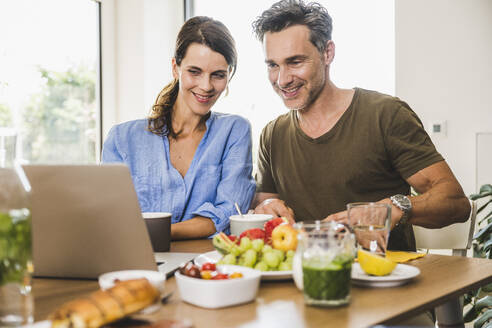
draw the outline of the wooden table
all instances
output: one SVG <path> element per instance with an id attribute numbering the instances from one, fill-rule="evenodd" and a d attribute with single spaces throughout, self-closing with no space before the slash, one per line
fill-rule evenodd
<path id="1" fill-rule="evenodd" d="M 352 299 L 348 306 L 336 308 L 324 308 L 305 306 L 302 294 L 295 286 L 293 281 L 271 282 L 262 282 L 256 301 L 248 304 L 216 310 L 204 309 L 182 302 L 173 277 L 166 282 L 166 289 L 176 291 L 167 304 L 154 314 L 151 318 L 190 319 L 196 327 L 356 327 L 363 327 L 379 324 L 390 324 L 417 314 L 460 296 L 468 291 L 492 282 L 492 260 L 437 255 L 428 255 L 410 263 L 421 269 L 421 274 L 411 283 L 403 286 L 390 288 L 366 288 L 352 287 L 351 294 Z M 33 290 L 35 301 L 35 321 L 42 320 L 61 303 L 97 289 L 97 282 L 90 280 L 44 279 L 34 279 Z M 180 252 L 205 252 L 213 249 L 210 240 L 192 240 L 172 243 L 171 251 Z"/>

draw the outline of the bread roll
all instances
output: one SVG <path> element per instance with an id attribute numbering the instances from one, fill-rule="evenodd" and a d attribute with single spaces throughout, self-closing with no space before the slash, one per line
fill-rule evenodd
<path id="1" fill-rule="evenodd" d="M 160 295 L 158 290 L 151 285 L 146 278 L 118 282 L 115 286 L 105 291 L 101 290 L 94 292 L 88 296 L 77 299 L 64 304 L 49 317 L 52 322 L 52 327 L 61 328 L 95 328 L 116 320 L 142 309 L 158 300 Z"/>

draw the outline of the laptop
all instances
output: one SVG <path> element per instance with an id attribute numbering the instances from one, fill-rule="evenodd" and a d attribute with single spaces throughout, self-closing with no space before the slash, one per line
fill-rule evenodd
<path id="1" fill-rule="evenodd" d="M 180 264 L 191 260 L 199 254 L 193 253 L 154 253 L 140 208 L 129 170 L 124 164 L 111 164 L 109 165 L 24 165 L 23 167 L 32 189 L 31 200 L 34 276 L 41 277 L 85 278 L 96 278 L 103 273 L 113 271 L 134 269 L 157 270 L 171 276 Z"/>

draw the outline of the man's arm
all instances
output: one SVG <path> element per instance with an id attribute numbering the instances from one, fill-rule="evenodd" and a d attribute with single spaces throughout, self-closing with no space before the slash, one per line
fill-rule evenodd
<path id="1" fill-rule="evenodd" d="M 266 214 L 270 214 L 276 217 L 286 217 L 289 221 L 289 223 L 293 224 L 295 223 L 294 214 L 293 210 L 286 205 L 284 201 L 279 199 L 279 194 L 260 192 L 256 193 L 254 199 L 252 203 L 252 207 L 255 213 Z"/>
<path id="2" fill-rule="evenodd" d="M 464 222 L 468 219 L 471 208 L 469 201 L 451 170 L 445 161 L 441 161 L 419 171 L 406 180 L 420 195 L 411 197 L 412 211 L 410 221 L 412 224 L 422 226 L 428 228 L 440 228 L 455 223 Z M 393 205 L 393 209 L 397 212 L 398 216 L 393 218 L 395 224 L 401 217 L 403 213 Z"/>
<path id="3" fill-rule="evenodd" d="M 431 165 L 417 172 L 405 180 L 421 195 L 409 197 L 412 204 L 412 212 L 409 221 L 410 223 L 428 228 L 440 228 L 458 222 L 465 222 L 468 218 L 470 211 L 470 204 L 459 183 L 456 179 L 445 160 Z M 399 208 L 393 205 L 392 208 L 392 228 L 396 225 L 402 217 L 403 213 Z M 344 211 L 329 216 L 324 220 L 334 220 L 347 222 L 347 213 Z M 379 201 L 382 203 L 392 204 L 389 198 Z"/>

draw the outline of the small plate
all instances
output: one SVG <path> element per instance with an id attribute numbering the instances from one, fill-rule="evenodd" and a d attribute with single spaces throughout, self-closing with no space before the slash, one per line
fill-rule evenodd
<path id="1" fill-rule="evenodd" d="M 292 270 L 287 271 L 261 271 L 261 280 L 288 280 L 292 279 Z M 222 255 L 217 251 L 213 251 L 201 254 L 194 259 L 196 265 L 200 266 L 207 262 L 216 263 L 221 259 Z"/>
<path id="2" fill-rule="evenodd" d="M 352 284 L 354 285 L 366 287 L 390 287 L 399 286 L 407 283 L 414 278 L 420 274 L 420 270 L 416 267 L 409 265 L 402 264 L 398 264 L 395 268 L 392 273 L 386 276 L 374 276 L 366 274 L 361 268 L 359 263 L 353 263 L 351 276 L 352 278 Z"/>
<path id="3" fill-rule="evenodd" d="M 165 274 L 157 271 L 145 270 L 124 270 L 120 271 L 117 271 L 105 273 L 99 276 L 98 282 L 102 290 L 108 289 L 114 286 L 117 279 L 121 281 L 134 279 L 145 278 L 155 287 L 163 294 L 164 290 L 165 282 L 166 278 Z"/>

